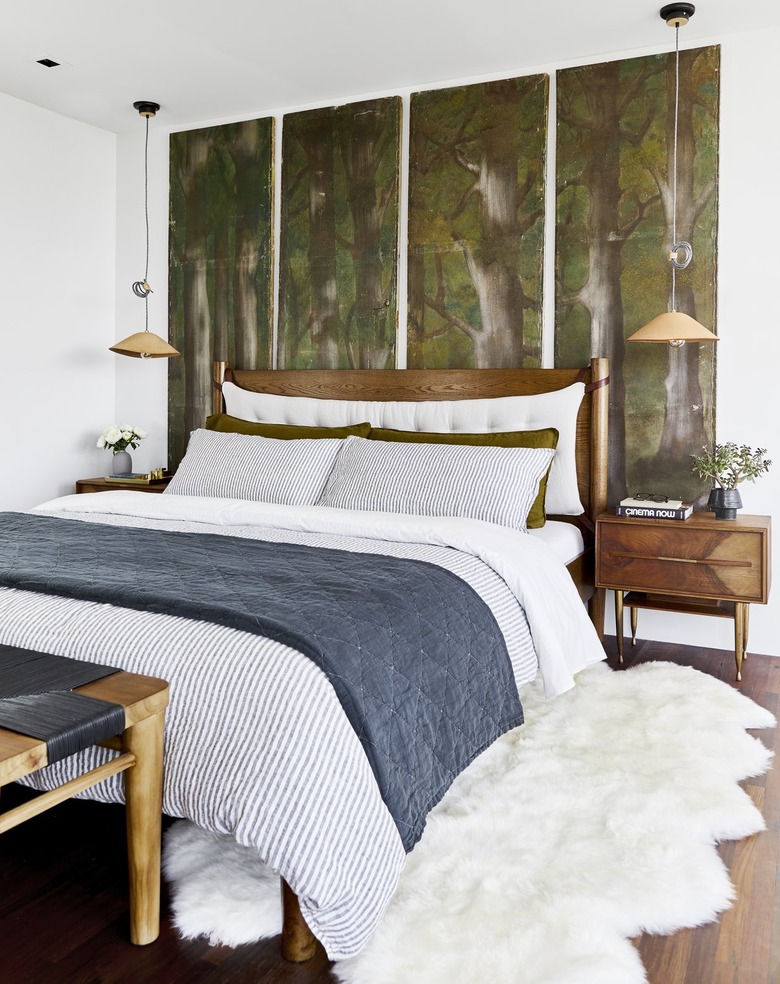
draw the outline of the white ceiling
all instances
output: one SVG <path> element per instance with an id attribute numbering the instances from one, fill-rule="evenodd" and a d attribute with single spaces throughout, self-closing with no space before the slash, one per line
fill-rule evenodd
<path id="1" fill-rule="evenodd" d="M 167 127 L 174 129 L 198 122 L 256 115 L 282 108 L 339 101 L 359 95 L 476 76 L 520 73 L 536 66 L 605 59 L 617 53 L 673 45 L 673 35 L 650 0 L 561 0 L 545 3 L 516 0 L 290 0 L 272 3 L 267 0 L 4 0 L 0 25 L 0 91 L 116 133 L 138 125 L 133 100 L 152 100 L 162 104 Z M 680 31 L 681 46 L 688 47 L 744 30 L 756 30 L 780 23 L 779 0 L 752 0 L 742 8 L 745 17 L 736 17 L 733 0 L 702 0 L 690 24 Z M 61 67 L 46 69 L 36 62 L 43 57 L 59 61 Z"/>

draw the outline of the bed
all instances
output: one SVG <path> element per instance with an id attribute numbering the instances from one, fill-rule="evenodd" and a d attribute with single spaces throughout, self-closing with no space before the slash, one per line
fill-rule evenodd
<path id="1" fill-rule="evenodd" d="M 608 364 L 595 360 L 579 370 L 238 371 L 214 365 L 214 412 L 250 421 L 258 419 L 256 399 L 287 402 L 275 423 L 283 427 L 305 426 L 287 418 L 302 413 L 315 426 L 338 427 L 342 411 L 357 417 L 344 425 L 359 425 L 366 412 L 391 415 L 372 424 L 412 423 L 413 431 L 466 431 L 478 416 L 480 400 L 492 412 L 514 398 L 564 393 L 577 400 L 570 439 L 574 480 L 582 511 L 550 512 L 541 531 L 512 530 L 469 514 L 408 515 L 398 509 L 362 509 L 338 499 L 345 485 L 333 484 L 333 500 L 268 503 L 246 500 L 225 477 L 245 474 L 232 457 L 229 468 L 220 457 L 212 486 L 202 484 L 203 457 L 194 472 L 186 457 L 167 493 L 159 497 L 123 491 L 66 497 L 43 504 L 17 522 L 35 521 L 33 563 L 39 542 L 79 537 L 89 523 L 89 565 L 96 581 L 108 580 L 127 541 L 145 558 L 131 587 L 106 598 L 52 592 L 30 583 L 0 588 L 0 642 L 106 663 L 170 680 L 171 702 L 166 729 L 165 811 L 255 847 L 282 876 L 285 887 L 286 954 L 299 959 L 310 951 L 309 927 L 335 960 L 356 953 L 370 936 L 392 894 L 406 851 L 424 826 L 424 815 L 408 838 L 379 781 L 361 732 L 344 710 L 351 697 L 336 699 L 339 682 L 304 655 L 307 645 L 266 619 L 262 633 L 246 631 L 258 613 L 241 611 L 226 622 L 203 621 L 218 578 L 233 586 L 245 560 L 218 559 L 236 545 L 274 557 L 269 576 L 282 600 L 303 590 L 292 582 L 292 561 L 316 546 L 331 565 L 358 554 L 400 592 L 391 603 L 429 590 L 417 575 L 435 578 L 431 592 L 442 599 L 456 581 L 464 585 L 462 611 L 475 595 L 475 614 L 452 630 L 459 636 L 473 631 L 465 674 L 470 688 L 485 637 L 482 608 L 487 608 L 507 656 L 511 688 L 540 669 L 550 696 L 568 687 L 578 669 L 603 656 L 598 640 L 603 628 L 603 595 L 592 586 L 593 519 L 606 505 L 606 437 Z M 413 443 L 402 453 L 392 437 L 385 446 L 356 434 L 310 443 L 271 440 L 262 447 L 289 443 L 288 455 L 307 452 L 306 480 L 321 466 L 328 490 L 334 479 L 327 453 L 378 456 L 396 463 L 417 458 Z M 150 550 L 151 543 L 185 544 L 205 555 L 210 580 L 190 574 L 176 607 L 158 597 L 167 575 Z M 576 532 L 576 555 L 557 556 L 548 539 L 558 523 Z M 400 634 L 383 614 L 358 625 L 356 646 L 384 620 L 392 637 Z M 69 777 L 67 761 L 41 773 L 39 784 L 50 787 Z M 108 782 L 90 795 L 106 802 L 121 801 L 121 784 Z M 266 461 L 251 484 L 283 481 L 279 467 Z M 499 472 L 483 505 L 490 518 L 505 476 Z M 233 455 L 258 441 L 228 434 L 224 440 Z M 471 449 L 442 450 L 438 461 L 470 461 Z M 479 432 L 495 432 L 506 418 L 480 418 Z M 82 752 L 77 768 L 95 766 L 104 752 Z M 479 733 L 464 754 L 466 762 L 490 739 Z M 431 633 L 441 639 L 454 615 L 441 603 L 442 628 Z M 388 772 L 404 772 L 406 760 L 388 756 Z M 200 570 L 181 554 L 176 553 L 182 571 Z M 346 608 L 340 624 L 362 619 Z M 428 410 L 437 426 L 418 426 Z M 538 465 L 545 455 L 535 449 L 527 457 Z M 409 615 L 427 626 L 431 613 Z M 517 561 L 522 553 L 533 566 L 525 571 Z M 359 584 L 367 569 L 359 567 L 351 577 Z M 553 468 L 563 456 L 550 451 Z M 496 727 L 511 725 L 509 713 Z"/>
<path id="2" fill-rule="evenodd" d="M 609 359 L 593 358 L 587 367 L 575 368 L 507 370 L 356 370 L 331 371 L 303 370 L 243 371 L 230 368 L 226 362 L 214 362 L 212 407 L 214 413 L 227 412 L 222 385 L 226 381 L 248 392 L 263 392 L 277 395 L 332 400 L 385 401 L 457 401 L 543 394 L 562 390 L 577 383 L 583 383 L 584 392 L 577 416 L 575 442 L 577 482 L 583 510 L 578 516 L 549 514 L 550 522 L 574 525 L 582 531 L 582 545 L 577 557 L 569 560 L 567 566 L 599 634 L 603 637 L 605 591 L 595 587 L 594 543 L 595 517 L 607 507 L 607 487 Z"/>

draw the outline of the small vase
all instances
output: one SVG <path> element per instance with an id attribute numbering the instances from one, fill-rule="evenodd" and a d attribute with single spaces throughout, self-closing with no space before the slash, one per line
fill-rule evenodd
<path id="1" fill-rule="evenodd" d="M 731 489 L 715 488 L 711 490 L 708 501 L 708 509 L 714 511 L 716 518 L 724 520 L 735 520 L 738 509 L 742 508 L 742 502 L 740 494 L 737 489 Z"/>
<path id="2" fill-rule="evenodd" d="M 114 453 L 112 465 L 112 475 L 128 474 L 132 472 L 132 458 L 128 451 L 120 451 Z"/>

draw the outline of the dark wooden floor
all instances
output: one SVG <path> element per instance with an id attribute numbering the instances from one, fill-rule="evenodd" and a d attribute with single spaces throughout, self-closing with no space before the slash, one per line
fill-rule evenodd
<path id="1" fill-rule="evenodd" d="M 161 984 L 294 984 L 334 982 L 323 953 L 297 968 L 280 960 L 277 941 L 231 949 L 180 940 L 167 922 L 166 898 L 161 938 L 149 947 L 133 947 L 127 940 L 127 910 L 122 807 L 70 801 L 0 837 L 0 983 L 5 984 Z M 778 984 L 780 980 L 780 768 L 744 785 L 764 813 L 769 829 L 758 836 L 720 848 L 739 892 L 738 902 L 715 924 L 669 937 L 645 937 L 637 941 L 651 984 Z M 647 642 L 631 652 L 632 661 L 663 659 L 694 666 L 732 683 L 734 669 L 732 653 Z M 742 691 L 777 714 L 780 709 L 780 659 L 751 655 L 743 672 Z M 3 793 L 5 806 L 28 794 L 12 786 Z M 761 732 L 762 739 L 780 754 L 780 734 Z M 614 640 L 607 639 L 608 654 L 614 655 Z"/>

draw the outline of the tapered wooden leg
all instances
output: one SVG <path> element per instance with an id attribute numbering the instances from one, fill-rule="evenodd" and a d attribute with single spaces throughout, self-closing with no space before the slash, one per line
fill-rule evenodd
<path id="1" fill-rule="evenodd" d="M 281 884 L 283 911 L 283 922 L 281 948 L 282 956 L 290 962 L 299 963 L 309 960 L 315 954 L 317 942 L 315 937 L 302 915 L 297 897 L 285 880 L 281 878 Z"/>
<path id="2" fill-rule="evenodd" d="M 638 618 L 638 608 L 633 605 L 630 609 L 630 619 L 631 627 L 632 645 L 636 645 Z"/>
<path id="3" fill-rule="evenodd" d="M 749 607 L 747 603 L 735 602 L 735 650 L 736 672 L 736 681 L 742 681 L 741 668 L 744 655 L 746 636 L 746 629 L 747 611 Z"/>
<path id="4" fill-rule="evenodd" d="M 619 590 L 614 591 L 615 601 L 615 612 L 616 634 L 619 663 L 623 665 L 623 592 Z"/>
<path id="5" fill-rule="evenodd" d="M 130 938 L 132 943 L 142 945 L 153 942 L 159 934 L 161 859 L 161 841 L 164 711 L 144 719 L 126 730 L 122 737 L 123 750 L 136 754 L 136 763 L 125 775 L 130 904 Z"/>

